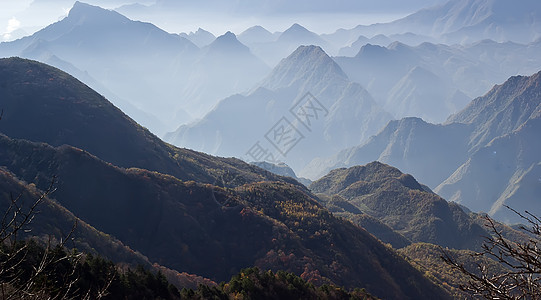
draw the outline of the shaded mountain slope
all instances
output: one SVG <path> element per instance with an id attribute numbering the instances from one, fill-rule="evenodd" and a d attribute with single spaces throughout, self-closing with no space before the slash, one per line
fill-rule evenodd
<path id="1" fill-rule="evenodd" d="M 500 220 L 511 223 L 523 221 L 514 213 L 506 209 L 503 205 L 507 205 L 521 212 L 526 210 L 536 215 L 541 215 L 541 210 L 539 204 L 539 196 L 541 192 L 541 159 L 539 155 L 541 151 L 541 145 L 539 137 L 541 130 L 541 118 L 537 117 L 529 120 L 514 132 L 494 139 L 486 146 L 477 151 L 447 179 L 434 190 L 450 200 L 458 202 L 476 211 L 483 211 Z"/>
<path id="2" fill-rule="evenodd" d="M 446 123 L 460 123 L 471 124 L 476 128 L 470 138 L 470 142 L 471 151 L 474 151 L 488 144 L 492 139 L 512 132 L 517 129 L 529 119 L 541 112 L 541 98 L 540 94 L 541 86 L 541 71 L 531 76 L 514 76 L 510 78 L 503 84 L 494 86 L 486 95 L 474 99 L 470 104 L 457 114 L 450 116 Z"/>
<path id="3" fill-rule="evenodd" d="M 216 280 L 224 280 L 242 268 L 255 265 L 263 269 L 284 269 L 313 278 L 317 282 L 331 282 L 350 287 L 363 286 L 378 296 L 399 297 L 442 297 L 441 291 L 429 284 L 404 261 L 365 231 L 348 222 L 337 219 L 317 203 L 314 197 L 296 186 L 278 182 L 265 182 L 248 184 L 233 190 L 192 182 L 181 181 L 173 177 L 140 169 L 120 169 L 100 160 L 84 151 L 68 146 L 54 147 L 1 136 L 0 165 L 4 165 L 25 180 L 32 179 L 39 188 L 55 173 L 58 179 L 57 201 L 78 216 L 98 229 L 111 234 L 157 263 L 179 271 L 198 274 Z M 415 288 L 410 282 L 416 282 Z"/>
<path id="4" fill-rule="evenodd" d="M 201 275 L 216 280 L 225 280 L 242 268 L 256 265 L 263 269 L 290 270 L 315 283 L 333 282 L 348 287 L 365 287 L 376 296 L 394 298 L 446 298 L 445 293 L 424 278 L 391 249 L 386 247 L 361 228 L 333 216 L 317 202 L 316 198 L 294 180 L 279 176 L 234 159 L 223 159 L 166 145 L 122 114 L 103 98 L 62 72 L 38 63 L 14 58 L 1 61 L 9 67 L 1 75 L 11 74 L 20 81 L 8 81 L 0 87 L 11 105 L 5 112 L 0 125 L 3 133 L 17 134 L 17 139 L 0 134 L 0 164 L 21 179 L 43 189 L 54 175 L 58 181 L 54 199 L 74 215 L 101 231 L 117 238 L 132 249 L 141 253 L 153 262 L 178 271 Z M 145 166 L 137 160 L 125 160 L 126 166 L 136 165 L 140 168 L 122 168 L 102 159 L 115 156 L 120 143 L 126 143 L 134 148 L 125 150 L 128 157 L 132 149 L 140 150 L 154 171 L 139 169 Z M 34 129 L 52 133 L 43 139 L 39 135 L 33 136 L 37 140 L 51 139 L 60 147 L 21 139 L 31 135 Z M 172 172 L 176 177 L 156 172 L 155 160 L 173 162 Z M 109 144 L 100 143 L 99 138 L 92 143 L 79 133 L 89 129 L 89 137 L 104 136 Z M 39 118 L 38 110 L 45 117 L 32 120 L 24 117 L 25 112 Z M 92 120 L 110 121 L 108 130 Z M 16 129 L 12 122 L 22 124 L 21 119 L 31 123 Z M 88 145 L 89 150 L 66 145 L 68 141 L 78 146 Z M 144 152 L 157 149 L 157 158 Z M 100 157 L 93 155 L 100 150 Z"/>
<path id="5" fill-rule="evenodd" d="M 215 182 L 221 173 L 243 174 L 243 178 L 257 181 L 267 179 L 279 179 L 276 175 L 234 159 L 218 158 L 186 149 L 180 149 L 167 144 L 136 123 L 101 96 L 71 76 L 59 70 L 37 62 L 16 58 L 0 59 L 0 92 L 4 114 L 0 128 L 1 132 L 11 137 L 43 142 L 56 146 L 67 144 L 83 149 L 109 162 L 122 167 L 137 167 L 172 175 L 185 180 L 191 179 L 209 183 Z"/>
<path id="6" fill-rule="evenodd" d="M 76 74 L 70 73 L 108 97 L 115 95 L 110 100 L 123 109 L 129 106 L 121 104 L 126 101 L 132 106 L 160 120 L 160 122 L 134 114 L 130 116 L 138 120 L 148 121 L 144 124 L 156 134 L 163 134 L 165 126 L 169 131 L 206 113 L 218 100 L 238 92 L 243 92 L 261 80 L 270 69 L 248 51 L 238 52 L 216 47 L 220 55 L 211 55 L 204 49 L 199 48 L 187 39 L 176 34 L 171 34 L 152 24 L 130 20 L 117 12 L 79 2 L 75 2 L 67 17 L 42 29 L 31 36 L 15 41 L 0 44 L 0 57 L 19 56 L 47 63 L 55 63 L 47 57 L 53 56 L 81 71 Z M 64 69 L 65 64 L 53 64 L 68 73 L 72 69 Z M 92 78 L 98 85 L 87 79 Z M 224 70 L 230 71 L 227 75 Z"/>
<path id="7" fill-rule="evenodd" d="M 506 203 L 513 205 L 519 210 L 536 208 L 539 194 L 539 119 L 541 112 L 541 74 L 537 73 L 531 76 L 514 76 L 502 84 L 496 86 L 484 96 L 476 98 L 465 109 L 453 116 L 443 125 L 434 125 L 408 118 L 390 123 L 386 128 L 363 145 L 343 151 L 331 158 L 315 160 L 299 175 L 306 176 L 306 172 L 319 173 L 333 168 L 365 163 L 370 160 L 378 160 L 395 165 L 419 178 L 447 199 L 467 206 L 477 212 L 487 212 L 503 221 L 515 222 L 520 220 L 511 212 L 500 208 Z"/>
<path id="8" fill-rule="evenodd" d="M 76 226 L 73 233 L 73 244 L 68 246 L 73 246 L 82 251 L 100 255 L 118 262 L 128 263 L 134 266 L 141 264 L 148 268 L 151 265 L 147 258 L 127 247 L 118 240 L 103 233 L 97 230 L 85 222 L 78 218 L 60 204 L 53 199 L 54 193 L 47 197 L 46 196 L 36 208 L 33 220 L 19 232 L 22 238 L 32 236 L 44 241 L 51 237 L 53 241 L 57 241 L 69 234 L 75 224 Z M 25 212 L 30 210 L 31 205 L 41 197 L 43 193 L 35 184 L 29 184 L 18 179 L 14 174 L 3 168 L 0 168 L 0 203 L 1 211 L 6 212 L 10 204 L 12 199 L 18 199 L 17 205 Z M 48 187 L 46 182 L 41 186 L 45 189 Z M 51 184 L 52 177 L 48 184 Z"/>
<path id="9" fill-rule="evenodd" d="M 471 126 L 464 124 L 433 125 L 418 118 L 405 118 L 400 120 L 390 121 L 377 135 L 373 136 L 362 145 L 341 151 L 334 156 L 324 159 L 315 159 L 299 174 L 303 176 L 310 176 L 318 178 L 323 176 L 334 168 L 366 164 L 372 161 L 380 161 L 391 165 L 412 174 L 422 182 L 433 188 L 452 174 L 456 169 L 468 156 L 468 137 L 472 130 Z"/>
<path id="10" fill-rule="evenodd" d="M 30 223 L 19 232 L 18 239 L 31 238 L 44 245 L 50 242 L 54 245 L 61 240 L 65 239 L 72 229 L 71 238 L 65 245 L 69 248 L 75 248 L 80 251 L 106 258 L 127 267 L 134 268 L 141 266 L 154 272 L 161 271 L 168 279 L 172 283 L 180 288 L 185 287 L 196 288 L 200 283 L 207 284 L 213 284 L 210 280 L 184 272 L 180 273 L 152 262 L 138 251 L 134 251 L 116 238 L 96 229 L 73 214 L 54 199 L 55 192 L 44 198 L 36 208 L 33 218 Z M 32 204 L 43 195 L 43 191 L 39 190 L 34 183 L 29 184 L 20 180 L 11 172 L 2 167 L 0 171 L 0 210 L 5 213 L 12 200 L 19 197 L 17 204 L 23 212 L 28 212 Z M 45 190 L 51 182 L 52 178 L 48 178 L 49 182 L 42 185 Z M 56 182 L 52 187 L 56 189 Z"/>
<path id="11" fill-rule="evenodd" d="M 473 222 L 470 218 L 458 205 L 449 203 L 420 184 L 410 175 L 404 174 L 395 168 L 378 162 L 374 162 L 364 166 L 358 166 L 347 169 L 337 169 L 312 184 L 309 188 L 314 192 L 329 195 L 338 195 L 353 205 L 361 211 L 379 220 L 407 238 L 414 242 L 427 242 L 457 249 L 478 249 L 481 244 L 481 236 L 486 235 L 484 229 Z"/>
<path id="12" fill-rule="evenodd" d="M 467 299 L 472 295 L 461 290 L 460 286 L 468 283 L 470 278 L 459 271 L 444 263 L 441 258 L 442 254 L 442 248 L 436 245 L 425 243 L 416 243 L 399 250 L 399 253 L 407 258 L 409 262 L 424 272 L 426 276 L 439 285 L 444 287 L 455 299 Z M 468 250 L 445 249 L 445 251 L 459 263 L 464 265 L 468 270 L 477 270 L 477 267 L 480 262 L 487 267 L 488 274 L 500 274 L 506 271 L 504 267 L 497 263 L 493 260 L 486 257 L 475 256 L 475 252 Z"/>
<path id="13" fill-rule="evenodd" d="M 278 175 L 283 176 L 289 177 L 293 178 L 306 186 L 308 186 L 312 183 L 309 179 L 303 178 L 298 178 L 293 170 L 287 165 L 283 163 L 275 164 L 274 164 L 264 161 L 260 162 L 252 162 L 251 164 L 255 165 L 261 168 Z"/>

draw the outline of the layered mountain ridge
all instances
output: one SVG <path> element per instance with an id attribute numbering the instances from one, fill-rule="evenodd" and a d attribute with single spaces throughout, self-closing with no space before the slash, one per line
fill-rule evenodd
<path id="1" fill-rule="evenodd" d="M 317 283 L 333 283 L 350 287 L 363 286 L 379 297 L 447 298 L 445 292 L 431 283 L 392 250 L 386 247 L 363 229 L 333 216 L 317 202 L 317 198 L 294 180 L 278 176 L 237 160 L 218 158 L 187 150 L 175 148 L 160 141 L 123 114 L 104 99 L 65 73 L 36 62 L 13 58 L 1 60 L 2 75 L 0 89 L 10 106 L 5 108 L 0 128 L 3 134 L 17 133 L 19 139 L 1 135 L 0 164 L 17 176 L 42 188 L 56 175 L 58 179 L 55 200 L 72 213 L 97 229 L 114 236 L 134 250 L 139 251 L 151 261 L 178 271 L 193 273 L 217 280 L 225 280 L 242 268 L 255 265 L 263 269 L 289 270 Z M 80 128 L 106 134 L 95 120 L 101 120 L 101 113 L 117 125 L 109 134 L 134 147 L 145 140 L 155 147 L 142 147 L 142 151 L 159 150 L 145 162 L 151 166 L 158 161 L 170 167 L 171 175 L 140 169 L 143 165 L 133 158 L 124 165 L 138 168 L 121 168 L 103 160 L 115 149 L 108 143 L 92 142 L 97 148 L 85 150 Z M 63 133 L 55 122 L 25 119 L 29 126 L 19 126 L 25 114 L 37 116 L 40 114 L 75 131 Z M 49 138 L 31 137 L 34 128 L 51 132 L 58 147 L 25 139 L 35 139 L 47 142 Z M 119 139 L 135 128 L 136 133 L 126 140 Z M 76 148 L 68 144 L 70 138 L 79 143 Z"/>
<path id="2" fill-rule="evenodd" d="M 31 36 L 11 42 L 0 44 L 0 57 L 20 56 L 41 61 L 55 66 L 71 73 L 101 93 L 112 97 L 115 104 L 121 105 L 123 110 L 141 111 L 160 120 L 146 118 L 144 125 L 148 127 L 156 134 L 163 134 L 163 127 L 171 129 L 188 122 L 206 112 L 221 98 L 243 91 L 262 79 L 269 70 L 263 62 L 248 51 L 228 51 L 217 46 L 221 56 L 210 55 L 205 47 L 201 49 L 189 40 L 176 34 L 171 34 L 151 24 L 132 20 L 116 12 L 79 2 L 76 2 L 67 17 L 37 32 Z M 143 116 L 136 115 L 140 121 Z M 226 75 L 222 73 L 234 70 Z M 64 68 L 69 64 L 71 69 Z"/>
<path id="3" fill-rule="evenodd" d="M 449 203 L 415 180 L 413 176 L 401 172 L 397 169 L 378 162 L 373 162 L 363 166 L 357 166 L 346 169 L 336 169 L 310 185 L 312 191 L 323 194 L 330 198 L 326 205 L 336 205 L 336 196 L 357 209 L 348 209 L 334 212 L 339 215 L 355 221 L 362 220 L 363 215 L 367 215 L 376 219 L 413 242 L 425 242 L 455 249 L 466 249 L 479 250 L 483 241 L 482 237 L 488 234 L 482 227 L 478 225 L 455 203 Z M 372 233 L 379 237 L 382 232 L 381 228 L 376 228 Z M 403 247 L 405 242 L 401 241 L 396 246 Z M 395 243 L 396 238 L 387 242 Z M 381 239 L 386 239 L 384 234 Z"/>
<path id="4" fill-rule="evenodd" d="M 512 222 L 520 221 L 519 217 L 502 207 L 505 203 L 526 209 L 528 205 L 532 211 L 531 203 L 536 203 L 537 184 L 534 179 L 539 161 L 537 139 L 534 133 L 538 125 L 540 98 L 540 72 L 530 76 L 520 76 L 512 77 L 502 85 L 497 85 L 484 96 L 474 99 L 465 109 L 453 116 L 443 125 L 431 125 L 419 119 L 408 118 L 398 121 L 393 121 L 377 135 L 373 137 L 363 145 L 343 151 L 332 158 L 315 160 L 310 165 L 308 171 L 320 170 L 321 174 L 335 167 L 350 166 L 376 160 L 392 164 L 412 174 L 427 184 L 443 197 L 479 211 L 489 212 L 501 220 Z M 514 197 L 519 195 L 525 198 L 520 201 Z"/>
<path id="5" fill-rule="evenodd" d="M 345 145 L 353 145 L 375 133 L 392 117 L 376 104 L 368 92 L 358 84 L 350 81 L 341 69 L 319 46 L 302 46 L 278 64 L 269 75 L 246 96 L 237 95 L 224 99 L 200 121 L 182 126 L 176 131 L 165 136 L 166 140 L 174 144 L 222 156 L 244 156 L 247 161 L 259 161 L 267 158 L 246 157 L 246 155 L 255 143 L 263 144 L 270 154 L 275 151 L 273 164 L 282 160 L 293 168 L 299 168 L 310 161 L 315 156 L 336 151 Z M 276 143 L 269 134 L 275 129 L 287 124 L 295 132 L 298 143 L 293 147 Z M 224 117 L 234 113 L 238 116 L 234 122 L 230 122 Z"/>

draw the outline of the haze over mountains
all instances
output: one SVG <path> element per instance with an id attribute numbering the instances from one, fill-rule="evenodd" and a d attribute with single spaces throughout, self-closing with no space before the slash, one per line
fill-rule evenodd
<path id="1" fill-rule="evenodd" d="M 537 1 L 477 0 L 410 2 L 408 15 L 387 23 L 363 24 L 357 14 L 361 10 L 379 12 L 382 4 L 395 6 L 387 13 L 405 14 L 405 1 L 386 0 L 374 5 L 364 1 L 312 2 L 257 1 L 228 3 L 214 0 L 201 3 L 182 1 L 95 1 L 90 4 L 60 0 L 53 5 L 71 5 L 67 16 L 23 38 L 0 44 L 0 208 L 9 207 L 14 193 L 20 193 L 26 204 L 47 188 L 54 177 L 56 192 L 45 199 L 42 217 L 35 220 L 39 229 L 24 236 L 44 241 L 48 233 L 58 240 L 72 221 L 82 222 L 72 246 L 134 268 L 137 263 L 155 271 L 160 269 L 180 288 L 223 281 L 249 267 L 288 271 L 315 285 L 330 284 L 352 289 L 363 288 L 376 297 L 395 299 L 443 299 L 468 296 L 457 289 L 466 279 L 443 268 L 434 250 L 444 246 L 473 266 L 469 251 L 479 250 L 488 232 L 483 222 L 484 212 L 504 223 L 495 223 L 507 239 L 523 241 L 529 238 L 506 225 L 524 221 L 504 206 L 541 216 L 541 6 Z M 330 15 L 348 16 L 359 26 L 320 31 L 302 21 L 301 14 L 323 24 Z M 191 21 L 205 14 L 216 16 L 216 24 L 237 18 L 246 20 L 218 30 Z M 192 27 L 183 33 L 159 27 L 173 20 Z M 280 22 L 279 30 L 253 20 L 265 20 L 263 14 Z M 27 10 L 42 7 L 46 2 L 35 0 Z M 160 19 L 156 24 L 139 21 L 151 18 Z"/>
<path id="2" fill-rule="evenodd" d="M 462 43 L 469 43 L 485 39 L 489 39 L 501 42 L 510 41 L 522 43 L 528 43 L 540 38 L 541 26 L 538 21 L 541 6 L 538 1 L 532 0 L 522 1 L 518 6 L 515 2 L 508 0 L 461 0 L 459 1 L 449 1 L 443 4 L 425 8 L 403 18 L 392 22 L 365 26 L 360 25 L 350 30 L 337 31 L 333 38 L 351 42 L 355 41 L 360 34 L 369 37 L 379 34 L 385 35 L 412 33 L 416 35 L 433 37 L 447 44 Z"/>
<path id="3" fill-rule="evenodd" d="M 3 43 L 0 47 L 0 55 L 7 57 L 16 55 L 40 60 L 68 71 L 83 74 L 81 80 L 108 96 L 126 111 L 137 109 L 158 119 L 162 122 L 142 122 L 156 133 L 163 133 L 165 128 L 186 122 L 210 109 L 217 100 L 248 88 L 263 78 L 268 70 L 267 66 L 256 58 L 232 36 L 227 35 L 207 47 L 200 49 L 190 41 L 176 34 L 170 34 L 151 24 L 132 21 L 115 12 L 77 2 L 66 18 L 45 28 L 31 36 L 9 43 Z M 235 75 L 230 72 L 224 76 L 224 70 L 237 70 Z M 179 86 L 180 81 L 189 84 Z M 193 102 L 199 104 L 194 109 Z"/>
<path id="4" fill-rule="evenodd" d="M 521 9 L 505 10 L 506 1 L 476 1 L 470 0 L 450 3 L 419 11 L 397 22 L 375 26 L 377 33 L 369 33 L 372 27 L 360 26 L 350 30 L 339 30 L 331 34 L 317 34 L 296 23 L 280 32 L 271 33 L 262 27 L 253 27 L 239 34 L 244 47 L 229 35 L 224 35 L 221 40 L 229 40 L 229 46 L 222 42 L 212 46 L 215 35 L 200 28 L 190 33 L 170 34 L 148 23 L 135 22 L 115 12 L 76 2 L 66 18 L 22 40 L 0 44 L 0 55 L 6 57 L 15 55 L 39 60 L 67 71 L 109 98 L 122 109 L 155 133 L 161 135 L 206 114 L 221 100 L 237 93 L 245 93 L 259 84 L 278 63 L 302 45 L 318 45 L 329 55 L 344 54 L 352 58 L 337 57 L 336 61 L 351 80 L 361 84 L 381 106 L 395 117 L 416 116 L 431 122 L 443 122 L 448 115 L 461 109 L 472 99 L 486 92 L 493 84 L 500 83 L 512 75 L 535 73 L 541 66 L 538 58 L 539 46 L 536 18 L 537 3 L 533 1 L 522 2 Z M 423 42 L 445 41 L 443 32 L 466 30 L 475 24 L 475 28 L 509 28 L 509 20 L 522 20 L 514 25 L 531 38 L 516 40 L 505 34 L 499 38 L 471 33 L 464 46 L 455 45 L 451 46 L 427 44 L 417 45 Z M 446 20 L 444 29 L 427 31 L 422 24 L 434 24 L 433 20 Z M 154 12 L 154 7 L 168 7 L 172 11 L 185 4 L 159 3 L 147 8 Z M 488 41 L 476 43 L 491 37 L 501 44 Z M 316 10 L 322 9 L 321 3 L 310 7 Z M 380 44 L 384 48 L 370 47 L 366 44 Z M 361 4 L 351 2 L 345 6 L 357 7 Z M 522 44 L 502 43 L 511 40 Z M 532 11 L 528 18 L 524 17 L 526 11 Z M 392 44 L 395 40 L 406 44 Z M 507 17 L 498 17 L 506 11 Z M 391 7 L 401 7 L 398 2 Z"/>
<path id="5" fill-rule="evenodd" d="M 359 146 L 342 151 L 333 157 L 325 160 L 315 160 L 307 167 L 310 173 L 319 171 L 321 175 L 329 170 L 342 166 L 351 166 L 377 160 L 394 165 L 415 176 L 427 184 L 446 199 L 458 202 L 476 211 L 489 212 L 502 220 L 516 222 L 520 219 L 502 206 L 505 205 L 527 209 L 537 214 L 541 213 L 534 204 L 538 201 L 539 178 L 537 168 L 540 161 L 537 129 L 539 116 L 540 103 L 539 90 L 541 85 L 540 72 L 530 76 L 519 76 L 511 78 L 503 84 L 495 86 L 489 93 L 472 101 L 464 110 L 450 117 L 444 125 L 434 125 L 417 118 L 408 118 L 391 122 L 378 134 Z"/>
<path id="6" fill-rule="evenodd" d="M 290 178 L 278 176 L 237 160 L 218 158 L 170 146 L 156 139 L 145 147 L 155 137 L 128 118 L 104 99 L 70 76 L 56 69 L 36 62 L 14 58 L 0 60 L 3 77 L 0 82 L 8 107 L 2 121 L 2 132 L 18 137 L 1 136 L 0 162 L 18 178 L 35 183 L 35 187 L 44 189 L 53 176 L 58 177 L 58 190 L 54 195 L 59 204 L 97 229 L 115 236 L 153 261 L 177 270 L 206 276 L 216 280 L 224 280 L 242 268 L 253 265 L 266 269 L 282 269 L 305 275 L 321 283 L 330 282 L 351 287 L 368 286 L 375 295 L 393 297 L 446 297 L 445 291 L 431 283 L 399 256 L 361 228 L 332 216 L 305 187 Z M 136 168 L 120 168 L 103 160 L 115 153 L 129 153 L 92 139 L 112 126 L 100 126 L 103 117 L 119 125 L 110 134 L 118 138 L 131 136 L 122 142 L 155 154 L 145 156 L 146 162 L 127 155 L 123 164 L 135 166 L 143 164 L 164 167 L 173 176 Z M 27 121 L 19 119 L 26 114 L 48 116 L 57 120 L 59 115 L 66 115 L 64 128 L 87 128 L 90 132 L 75 139 L 65 132 L 51 138 L 34 132 L 35 125 L 48 132 L 56 132 L 58 124 L 33 120 L 34 126 L 17 126 Z M 57 144 L 78 144 L 82 149 L 67 145 L 56 147 L 30 140 L 51 142 Z M 217 186 L 225 181 L 224 187 Z"/>
<path id="7" fill-rule="evenodd" d="M 259 140 L 271 152 L 276 160 L 283 159 L 294 168 L 299 168 L 316 156 L 334 152 L 342 147 L 358 143 L 373 134 L 391 118 L 359 84 L 350 81 L 341 69 L 319 46 L 302 46 L 281 62 L 252 92 L 245 96 L 237 95 L 224 99 L 208 114 L 202 120 L 189 125 L 183 125 L 176 131 L 164 137 L 170 142 L 221 156 L 230 156 L 245 155 Z M 236 115 L 234 123 L 228 117 L 232 115 Z M 259 158 L 247 156 L 247 161 Z"/>

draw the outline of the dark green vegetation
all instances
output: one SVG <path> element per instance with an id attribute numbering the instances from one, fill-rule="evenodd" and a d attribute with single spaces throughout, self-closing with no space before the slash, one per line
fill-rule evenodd
<path id="1" fill-rule="evenodd" d="M 68 254 L 64 248 L 56 247 L 48 252 L 49 258 L 56 263 L 47 266 L 39 276 L 33 277 L 36 264 L 41 261 L 45 253 L 46 249 L 34 241 L 30 240 L 26 242 L 19 242 L 13 247 L 18 249 L 26 247 L 20 255 L 25 255 L 25 259 L 14 269 L 4 265 L 5 258 L 0 255 L 0 263 L 10 272 L 4 273 L 0 277 L 1 292 L 2 298 L 55 299 L 164 299 L 377 299 L 363 290 L 359 289 L 349 292 L 341 288 L 330 285 L 323 285 L 318 287 L 291 273 L 279 271 L 275 274 L 271 271 L 263 272 L 256 268 L 245 269 L 231 278 L 229 282 L 218 285 L 206 285 L 200 284 L 196 289 L 184 288 L 181 291 L 167 281 L 167 279 L 161 272 L 153 273 L 140 266 L 134 269 L 120 269 L 111 262 L 98 256 L 77 254 L 73 255 Z M 34 280 L 34 285 L 24 292 L 15 292 L 30 280 Z M 4 244 L 3 253 L 7 250 Z"/>
<path id="2" fill-rule="evenodd" d="M 478 249 L 482 243 L 482 236 L 489 234 L 456 204 L 449 203 L 419 183 L 410 175 L 404 174 L 395 168 L 378 162 L 374 162 L 364 166 L 359 166 L 346 169 L 337 169 L 310 185 L 312 191 L 322 194 L 320 198 L 336 214 L 350 219 L 354 222 L 368 229 L 380 239 L 391 244 L 397 248 L 408 244 L 403 237 L 407 238 L 411 242 L 425 242 L 457 249 Z M 393 234 L 389 231 L 389 227 L 398 234 Z"/>
<path id="3" fill-rule="evenodd" d="M 377 299 L 361 289 L 356 289 L 352 292 L 348 292 L 341 288 L 328 285 L 323 285 L 317 288 L 294 274 L 282 271 L 278 271 L 276 274 L 271 271 L 263 272 L 256 268 L 249 268 L 243 270 L 232 278 L 229 283 L 223 283 L 215 287 L 211 287 L 200 285 L 196 291 L 189 289 L 183 289 L 181 293 L 182 299 L 368 299 Z"/>
<path id="4" fill-rule="evenodd" d="M 25 187 L 31 181 L 38 190 L 46 188 L 54 176 L 58 179 L 52 203 L 100 231 L 103 238 L 93 241 L 76 231 L 75 238 L 100 254 L 99 245 L 113 236 L 131 249 L 145 256 L 150 261 L 177 271 L 200 275 L 216 281 L 227 280 L 244 268 L 256 266 L 263 270 L 283 270 L 291 272 L 316 285 L 331 283 L 351 289 L 360 287 L 379 297 L 392 298 L 447 298 L 447 293 L 424 277 L 392 249 L 385 246 L 363 229 L 347 221 L 335 217 L 319 203 L 318 199 L 303 186 L 289 178 L 278 176 L 235 159 L 218 158 L 166 144 L 135 123 L 103 98 L 73 78 L 55 69 L 35 62 L 14 58 L 0 60 L 0 93 L 5 114 L 0 124 L 0 166 L 4 166 L 6 174 Z M 55 224 L 60 218 L 48 218 L 45 212 L 42 220 L 43 234 L 65 231 Z M 102 255 L 116 262 L 126 261 L 115 250 Z M 21 192 L 4 189 L 1 201 L 9 202 L 9 192 Z"/>
<path id="5" fill-rule="evenodd" d="M 0 256 L 0 262 L 4 270 L 9 270 L 0 277 L 3 299 L 9 296 L 18 299 L 94 299 L 104 297 L 100 299 L 180 299 L 178 289 L 167 281 L 165 276 L 159 272 L 155 274 L 139 266 L 134 270 L 128 269 L 122 272 L 110 261 L 91 255 L 69 255 L 63 247 L 56 247 L 47 252 L 48 258 L 55 263 L 48 264 L 38 276 L 34 276 L 35 272 L 34 268 L 41 262 L 47 249 L 32 240 L 17 243 L 14 248 L 26 247 L 24 252 L 19 253 L 26 256 L 16 268 L 4 265 L 5 258 Z M 33 279 L 34 285 L 23 292 L 12 293 L 26 284 Z"/>
<path id="6" fill-rule="evenodd" d="M 323 175 L 337 167 L 361 165 L 374 161 L 382 161 L 414 176 L 447 200 L 459 203 L 476 212 L 488 213 L 496 219 L 509 223 L 522 222 L 516 215 L 503 207 L 507 205 L 519 211 L 529 210 L 536 215 L 541 215 L 541 207 L 538 203 L 541 192 L 539 181 L 541 174 L 541 140 L 538 135 L 541 130 L 541 72 L 528 76 L 513 76 L 502 84 L 494 86 L 488 93 L 475 99 L 460 112 L 452 116 L 443 124 L 430 124 L 418 118 L 411 117 L 389 122 L 387 126 L 363 144 L 343 151 L 321 163 L 316 161 L 310 168 L 325 170 Z"/>
<path id="7" fill-rule="evenodd" d="M 0 131 L 9 137 L 47 143 L 53 146 L 70 145 L 84 150 L 108 162 L 120 167 L 135 167 L 172 175 L 182 180 L 193 180 L 206 183 L 221 182 L 221 178 L 225 176 L 238 177 L 239 182 L 229 182 L 233 184 L 265 180 L 283 180 L 293 182 L 290 178 L 278 176 L 235 159 L 219 158 L 186 149 L 177 148 L 165 143 L 135 122 L 104 98 L 71 76 L 55 68 L 33 61 L 16 58 L 0 59 L 0 93 L 1 105 L 4 112 Z"/>
<path id="8" fill-rule="evenodd" d="M 58 189 L 54 195 L 56 200 L 70 211 L 99 230 L 113 235 L 131 248 L 139 251 L 152 261 L 179 271 L 197 274 L 219 281 L 225 280 L 244 267 L 256 265 L 263 269 L 288 270 L 320 283 L 331 282 L 352 288 L 362 286 L 376 295 L 400 297 L 406 295 L 437 295 L 438 290 L 429 285 L 420 289 L 410 283 L 422 286 L 429 283 L 390 249 L 380 243 L 364 230 L 348 222 L 335 218 L 308 193 L 297 186 L 281 182 L 264 182 L 248 184 L 232 190 L 194 182 L 185 182 L 171 176 L 139 169 L 119 169 L 81 150 L 67 146 L 57 148 L 27 141 L 10 139 L 4 136 L 0 141 L 2 152 L 0 163 L 27 180 L 34 180 L 38 187 L 54 174 L 58 175 Z M 39 166 L 46 161 L 46 167 Z"/>
<path id="9" fill-rule="evenodd" d="M 321 193 L 319 198 L 327 208 L 336 215 L 346 218 L 364 228 L 384 242 L 389 243 L 413 265 L 434 283 L 442 287 L 455 297 L 462 298 L 472 295 L 490 295 L 499 297 L 510 291 L 512 295 L 531 294 L 530 286 L 537 288 L 535 281 L 528 280 L 529 276 L 537 279 L 539 275 L 529 275 L 529 267 L 539 265 L 536 237 L 525 232 L 494 221 L 480 214 L 467 213 L 455 203 L 449 203 L 418 182 L 410 175 L 401 173 L 398 169 L 378 162 L 374 162 L 364 166 L 358 166 L 347 169 L 336 169 L 310 186 L 312 191 Z M 499 254 L 506 245 L 518 245 L 507 252 L 517 255 L 504 262 L 499 262 Z M 524 249 L 531 249 L 533 258 L 518 267 L 509 268 L 523 257 Z M 514 282 L 522 282 L 524 287 L 520 291 L 515 287 Z M 525 275 L 509 275 L 499 277 L 503 274 L 516 274 L 523 271 Z M 496 241 L 501 243 L 496 247 L 489 241 Z"/>

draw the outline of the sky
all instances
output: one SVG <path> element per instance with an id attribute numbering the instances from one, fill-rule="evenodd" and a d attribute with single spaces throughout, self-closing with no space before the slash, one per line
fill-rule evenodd
<path id="1" fill-rule="evenodd" d="M 442 3 L 446 0 L 336 0 L 332 1 L 324 0 L 211 0 L 198 1 L 177 0 L 81 0 L 84 2 L 106 8 L 113 9 L 136 3 L 147 6 L 165 8 L 161 10 L 153 9 L 138 10 L 125 8 L 119 10 L 131 19 L 151 22 L 169 32 L 175 33 L 195 31 L 200 27 L 217 35 L 230 31 L 238 34 L 251 26 L 260 25 L 272 32 L 285 30 L 294 23 L 298 23 L 317 33 L 331 33 L 340 28 L 352 28 L 358 25 L 367 25 L 380 22 L 386 22 L 398 19 L 425 7 Z M 7 41 L 31 34 L 38 30 L 67 16 L 75 0 L 0 0 L 0 41 Z"/>

